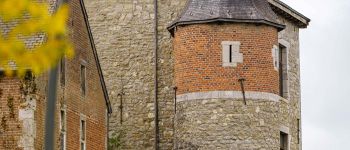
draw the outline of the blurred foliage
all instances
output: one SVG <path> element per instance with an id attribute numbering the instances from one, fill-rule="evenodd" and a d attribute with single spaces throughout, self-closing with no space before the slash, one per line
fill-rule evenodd
<path id="1" fill-rule="evenodd" d="M 74 54 L 73 47 L 68 37 L 66 24 L 69 14 L 68 15 L 69 9 L 67 4 L 62 4 L 54 13 L 50 13 L 49 9 L 50 9 L 49 5 L 45 2 L 40 2 L 37 0 L 0 0 L 0 68 L 5 71 L 5 75 L 13 75 L 15 69 L 16 75 L 23 76 L 27 70 L 31 70 L 35 74 L 39 74 L 55 66 L 63 56 L 72 57 Z M 33 43 L 33 39 L 38 40 L 41 35 L 42 38 L 40 43 L 35 45 L 27 45 Z"/>

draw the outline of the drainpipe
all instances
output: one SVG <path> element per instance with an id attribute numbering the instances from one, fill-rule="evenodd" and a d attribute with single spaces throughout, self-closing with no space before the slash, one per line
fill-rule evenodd
<path id="1" fill-rule="evenodd" d="M 177 89 L 179 89 L 175 86 L 173 89 L 174 89 L 174 114 L 178 113 L 177 112 L 177 96 L 176 98 L 177 94 Z"/>
<path id="2" fill-rule="evenodd" d="M 45 126 L 45 149 L 48 150 L 54 150 L 55 146 L 55 120 L 56 102 L 56 98 L 57 92 L 56 94 L 57 88 L 57 74 L 58 70 L 57 67 L 55 67 L 50 70 L 49 77 L 48 85 L 46 113 Z"/>
<path id="3" fill-rule="evenodd" d="M 178 88 L 176 86 L 172 89 L 174 89 L 174 111 L 173 126 L 173 138 L 174 150 L 176 147 L 176 136 L 175 132 L 176 134 L 175 126 L 175 122 L 177 111 L 177 90 Z"/>
<path id="4" fill-rule="evenodd" d="M 157 0 L 154 0 L 154 47 L 155 45 L 154 50 L 154 101 L 155 125 L 155 150 L 159 150 L 159 119 L 158 97 L 158 77 L 157 73 L 158 67 L 158 29 L 157 30 L 158 24 L 158 4 Z"/>
<path id="5" fill-rule="evenodd" d="M 47 97 L 46 111 L 45 122 L 45 137 L 44 146 L 46 150 L 54 150 L 55 146 L 55 121 L 56 105 L 57 97 L 56 99 L 57 93 L 57 87 L 58 73 L 58 69 L 57 67 L 53 67 L 49 72 L 48 86 Z M 63 0 L 58 0 L 56 4 L 55 11 L 64 3 L 67 1 Z"/>
<path id="6" fill-rule="evenodd" d="M 106 131 L 107 131 L 106 134 L 107 132 L 106 143 L 106 149 L 108 149 L 109 145 L 109 122 L 111 114 L 111 113 L 108 112 L 108 108 L 106 111 L 106 126 L 107 124 Z"/>

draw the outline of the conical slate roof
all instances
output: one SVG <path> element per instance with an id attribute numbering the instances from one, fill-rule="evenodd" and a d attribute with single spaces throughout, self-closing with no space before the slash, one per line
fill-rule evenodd
<path id="1" fill-rule="evenodd" d="M 267 24 L 276 27 L 279 31 L 284 29 L 286 27 L 277 22 L 277 15 L 273 11 L 266 0 L 189 0 L 186 7 L 183 12 L 181 16 L 171 24 L 168 28 L 169 31 L 172 32 L 174 28 L 178 25 L 194 24 L 199 23 L 222 22 L 233 22 L 254 23 Z"/>

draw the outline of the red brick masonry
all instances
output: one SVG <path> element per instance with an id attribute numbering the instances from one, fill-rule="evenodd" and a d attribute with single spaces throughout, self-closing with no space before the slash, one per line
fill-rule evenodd
<path id="1" fill-rule="evenodd" d="M 278 33 L 276 28 L 262 24 L 258 27 L 254 24 L 236 23 L 232 24 L 197 24 L 177 27 L 174 38 L 175 74 L 175 82 L 178 89 L 178 94 L 189 93 L 194 92 L 231 90 L 240 91 L 241 89 L 238 79 L 240 76 L 246 79 L 245 86 L 245 91 L 255 91 L 279 94 L 279 83 L 278 72 L 274 68 L 272 54 L 273 45 L 278 45 Z M 243 64 L 238 64 L 237 68 L 229 67 L 223 67 L 222 62 L 222 41 L 239 41 L 241 44 L 239 53 L 243 53 Z"/>

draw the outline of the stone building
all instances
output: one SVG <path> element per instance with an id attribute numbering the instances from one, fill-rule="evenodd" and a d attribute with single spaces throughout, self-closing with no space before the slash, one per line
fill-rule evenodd
<path id="1" fill-rule="evenodd" d="M 111 116 L 109 130 L 110 134 L 117 133 L 121 135 L 122 149 L 235 149 L 296 150 L 301 149 L 300 69 L 299 52 L 299 30 L 308 26 L 310 20 L 284 3 L 278 0 L 85 0 L 90 23 L 111 100 L 111 104 L 114 111 Z"/>
<path id="2" fill-rule="evenodd" d="M 56 128 L 55 132 L 56 136 L 55 140 L 57 149 L 67 150 L 86 149 L 106 149 L 107 143 L 107 117 L 111 110 L 106 87 L 103 78 L 97 54 L 91 34 L 83 1 L 81 0 L 69 0 L 70 8 L 69 30 L 71 31 L 71 39 L 75 49 L 75 57 L 72 59 L 62 59 L 59 66 L 59 74 L 56 116 L 55 120 Z M 0 69 L 0 150 L 9 150 L 13 149 L 24 150 L 44 150 L 44 130 L 45 122 L 47 85 L 48 75 L 33 76 L 29 70 L 24 78 L 5 77 L 3 72 Z M 28 38 L 28 46 L 40 45 L 46 37 L 39 35 Z M 11 29 L 11 24 L 0 21 L 0 28 L 2 32 Z M 51 10 L 55 9 L 57 4 L 56 0 L 50 0 Z"/>

